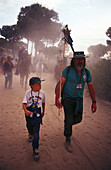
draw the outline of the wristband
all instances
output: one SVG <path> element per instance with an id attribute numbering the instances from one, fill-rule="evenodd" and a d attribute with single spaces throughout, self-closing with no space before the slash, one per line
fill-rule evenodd
<path id="1" fill-rule="evenodd" d="M 96 103 L 97 102 L 93 100 L 92 103 Z"/>

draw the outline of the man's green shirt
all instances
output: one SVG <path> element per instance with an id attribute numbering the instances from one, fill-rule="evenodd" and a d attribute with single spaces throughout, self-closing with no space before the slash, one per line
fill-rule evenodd
<path id="1" fill-rule="evenodd" d="M 76 69 L 72 67 L 70 67 L 69 73 L 67 69 L 69 68 L 67 67 L 63 70 L 62 74 L 62 78 L 63 76 L 66 80 L 64 86 L 62 95 L 63 99 L 69 97 L 78 98 L 82 98 L 83 96 L 84 89 L 85 85 L 85 82 L 89 83 L 92 82 L 92 77 L 89 70 L 85 68 L 83 68 L 81 72 L 81 76 L 80 77 Z"/>

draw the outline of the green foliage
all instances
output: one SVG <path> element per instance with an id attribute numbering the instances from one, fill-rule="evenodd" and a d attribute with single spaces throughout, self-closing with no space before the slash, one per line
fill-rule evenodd
<path id="1" fill-rule="evenodd" d="M 109 27 L 106 33 L 106 34 L 111 40 L 111 27 Z M 107 45 L 111 46 L 111 41 L 109 40 L 107 40 Z"/>
<path id="2" fill-rule="evenodd" d="M 7 26 L 8 25 L 4 26 L 3 26 L 1 30 L 0 31 L 0 32 L 3 38 L 4 36 L 4 39 L 1 38 L 0 41 L 1 47 L 3 47 L 7 49 L 7 53 L 10 49 L 12 51 L 13 55 L 14 58 L 15 56 L 15 52 L 17 48 L 17 45 L 20 39 L 22 38 L 18 27 L 17 25 Z"/>
<path id="3" fill-rule="evenodd" d="M 15 42 L 20 40 L 21 38 L 21 36 L 19 32 L 19 27 L 18 29 L 17 25 L 7 26 L 8 25 L 4 26 L 3 26 L 1 30 L 1 35 L 7 40 L 14 43 Z"/>
<path id="4" fill-rule="evenodd" d="M 95 89 L 96 95 L 106 100 L 111 101 L 111 60 L 107 60 L 103 59 L 105 60 L 100 60 L 97 65 L 92 66 L 89 68 L 91 72 L 93 80 L 93 82 Z"/>
<path id="5" fill-rule="evenodd" d="M 25 43 L 21 41 L 22 42 L 17 42 L 19 41 L 15 42 L 12 46 L 12 43 L 9 41 L 3 38 L 0 38 L 0 47 L 4 49 L 6 52 L 7 50 L 8 55 L 10 53 L 11 56 L 13 54 L 11 54 L 13 50 L 14 50 L 17 55 L 18 53 L 18 51 L 22 45 L 23 46 L 25 47 L 27 45 Z M 13 55 L 13 57 L 14 57 L 14 56 Z"/>
<path id="6" fill-rule="evenodd" d="M 106 34 L 111 40 L 111 27 L 109 27 L 106 33 Z"/>
<path id="7" fill-rule="evenodd" d="M 57 14 L 54 10 L 50 10 L 37 3 L 30 6 L 26 6 L 25 8 L 21 8 L 21 10 L 18 16 L 18 20 L 17 25 L 20 27 L 21 31 L 25 38 L 26 38 L 34 42 L 36 37 L 38 40 L 37 41 L 49 39 L 55 42 L 60 35 L 61 25 L 62 24 L 58 23 L 58 12 Z"/>
<path id="8" fill-rule="evenodd" d="M 101 55 L 102 57 L 107 51 L 107 49 L 105 45 L 99 44 L 97 45 L 93 45 L 88 48 L 88 50 L 89 54 L 93 54 L 91 55 L 98 57 L 99 59 Z"/>
<path id="9" fill-rule="evenodd" d="M 38 48 L 42 48 L 41 43 L 41 42 L 46 44 L 44 45 L 53 45 L 60 39 L 61 27 L 62 27 L 61 23 L 57 22 L 59 21 L 58 14 L 53 10 L 49 10 L 48 8 L 44 7 L 41 5 L 37 3 L 35 4 L 30 5 L 32 6 L 26 6 L 25 8 L 21 8 L 21 10 L 18 16 L 18 19 L 17 24 L 20 29 L 22 36 L 33 43 L 34 43 L 35 51 L 35 56 L 36 58 Z"/>
<path id="10" fill-rule="evenodd" d="M 89 55 L 87 56 L 89 57 L 88 64 L 92 65 L 93 63 L 93 65 L 98 63 L 101 59 L 101 57 L 103 57 L 106 53 L 107 55 L 107 51 L 111 51 L 111 46 L 107 46 L 100 44 L 96 45 L 93 45 L 88 48 Z"/>
<path id="11" fill-rule="evenodd" d="M 18 43 L 24 38 L 28 39 L 27 40 L 27 42 L 31 41 L 34 45 L 33 47 L 35 47 L 35 57 L 37 54 L 37 50 L 38 48 L 42 48 L 43 44 L 41 47 L 41 42 L 46 44 L 49 45 L 53 45 L 60 39 L 61 27 L 62 27 L 61 23 L 59 23 L 58 13 L 53 10 L 49 10 L 49 9 L 37 3 L 36 4 L 32 4 L 31 6 L 22 7 L 18 15 L 18 18 L 17 25 L 8 26 L 8 25 L 2 27 L 2 29 L 0 29 L 0 34 L 5 38 L 6 42 L 5 44 L 8 46 L 12 47 L 13 52 L 16 48 L 17 43 Z"/>

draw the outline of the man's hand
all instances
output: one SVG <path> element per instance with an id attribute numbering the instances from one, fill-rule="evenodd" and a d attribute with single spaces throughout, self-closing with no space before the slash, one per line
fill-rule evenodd
<path id="1" fill-rule="evenodd" d="M 30 116 L 31 114 L 31 112 L 27 110 L 25 112 L 26 116 Z"/>
<path id="2" fill-rule="evenodd" d="M 97 108 L 96 103 L 92 103 L 91 108 L 92 113 L 96 112 Z"/>
<path id="3" fill-rule="evenodd" d="M 60 109 L 62 106 L 59 99 L 57 99 L 55 105 L 56 103 L 56 106 Z"/>

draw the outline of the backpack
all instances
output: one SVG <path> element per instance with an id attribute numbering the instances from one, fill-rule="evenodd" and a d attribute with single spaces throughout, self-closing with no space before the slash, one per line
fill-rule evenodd
<path id="1" fill-rule="evenodd" d="M 59 84 L 60 80 L 59 80 L 55 87 L 55 93 L 56 95 L 57 88 Z M 68 66 L 67 73 L 67 77 L 68 75 L 68 74 L 70 71 L 71 66 Z M 88 77 L 88 72 L 86 68 L 85 69 L 86 74 Z M 61 96 L 62 98 L 62 94 L 63 90 L 62 88 Z"/>
<path id="2" fill-rule="evenodd" d="M 55 93 L 56 95 L 57 88 L 59 84 L 60 80 L 59 80 L 56 85 L 55 88 Z M 70 66 L 68 66 L 67 71 L 67 75 L 68 77 L 68 73 L 70 72 Z M 61 93 L 61 98 L 62 96 L 62 91 Z M 62 90 L 63 92 L 63 89 Z"/>

